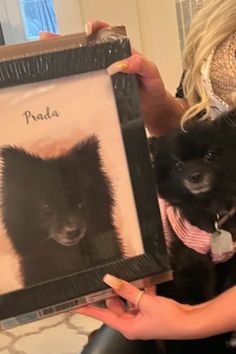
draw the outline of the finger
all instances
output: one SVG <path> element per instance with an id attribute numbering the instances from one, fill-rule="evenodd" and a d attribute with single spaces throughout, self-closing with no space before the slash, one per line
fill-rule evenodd
<path id="1" fill-rule="evenodd" d="M 106 325 L 115 329 L 121 332 L 125 332 L 128 330 L 126 329 L 130 327 L 130 321 L 132 321 L 132 318 L 130 314 L 130 318 L 123 318 L 118 316 L 114 313 L 108 309 L 100 308 L 92 306 L 87 306 L 85 307 L 81 307 L 74 311 L 77 312 L 77 313 L 91 317 L 101 321 L 106 324 Z"/>
<path id="2" fill-rule="evenodd" d="M 140 290 L 131 284 L 125 281 L 108 274 L 102 279 L 108 285 L 120 296 L 127 300 L 127 301 L 132 303 L 136 305 L 138 300 L 140 296 Z M 144 293 L 142 297 L 146 296 L 145 295 Z"/>
<path id="3" fill-rule="evenodd" d="M 106 300 L 106 304 L 107 308 L 117 315 L 118 316 L 120 316 L 125 313 L 126 307 L 125 309 L 125 305 L 118 297 L 114 297 Z"/>
<path id="4" fill-rule="evenodd" d="M 124 60 L 116 62 L 110 65 L 107 69 L 107 71 L 109 75 L 113 75 L 119 72 L 121 72 L 131 74 L 137 74 L 146 80 L 152 81 L 154 78 L 159 77 L 159 73 L 157 68 L 154 63 L 151 62 L 146 60 L 143 56 L 136 54 L 135 54 L 130 57 Z"/>
<path id="5" fill-rule="evenodd" d="M 156 290 L 155 286 L 150 287 L 144 289 L 145 294 L 149 295 L 153 297 L 157 296 L 156 295 Z M 128 302 L 128 306 L 129 310 L 130 311 L 134 314 L 135 313 L 137 314 L 139 310 L 135 304 Z"/>
<path id="6" fill-rule="evenodd" d="M 40 40 L 43 40 L 53 38 L 60 37 L 60 35 L 55 33 L 47 32 L 40 32 L 39 35 Z"/>
<path id="7" fill-rule="evenodd" d="M 147 294 L 151 296 L 156 296 L 156 287 L 154 286 L 146 288 L 145 289 L 145 294 Z"/>
<path id="8" fill-rule="evenodd" d="M 110 27 L 109 24 L 103 21 L 99 20 L 90 20 L 85 26 L 85 31 L 87 35 L 88 36 L 100 29 L 108 27 Z"/>

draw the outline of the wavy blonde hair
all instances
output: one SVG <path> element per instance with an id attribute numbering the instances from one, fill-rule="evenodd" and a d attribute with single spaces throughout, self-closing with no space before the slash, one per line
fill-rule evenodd
<path id="1" fill-rule="evenodd" d="M 185 76 L 183 82 L 183 86 L 184 94 L 188 102 L 190 108 L 187 110 L 182 119 L 182 123 L 192 118 L 205 109 L 205 113 L 200 119 L 208 119 L 209 115 L 209 97 L 203 85 L 201 74 L 201 68 L 204 61 L 220 43 L 236 30 L 236 0 L 204 0 L 200 2 L 199 9 L 193 19 L 189 33 L 186 39 L 186 44 L 184 54 L 184 64 Z"/>

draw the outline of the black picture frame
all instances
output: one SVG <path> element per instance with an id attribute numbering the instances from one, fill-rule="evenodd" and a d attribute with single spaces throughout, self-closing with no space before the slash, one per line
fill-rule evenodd
<path id="1" fill-rule="evenodd" d="M 2 28 L 2 24 L 0 22 L 0 45 L 5 45 L 5 41 Z"/>
<path id="2" fill-rule="evenodd" d="M 113 91 L 120 120 L 120 123 L 138 217 L 145 251 L 143 255 L 108 263 L 93 269 L 31 287 L 0 295 L 0 322 L 2 329 L 9 328 L 18 324 L 27 322 L 86 303 L 93 300 L 93 294 L 106 295 L 107 287 L 101 280 L 106 273 L 111 273 L 131 282 L 157 276 L 157 281 L 163 281 L 171 279 L 171 270 L 164 240 L 160 214 L 157 203 L 154 176 L 150 162 L 148 146 L 140 108 L 137 78 L 133 75 L 119 73 L 112 76 Z M 0 48 L 0 89 L 12 86 L 21 85 L 106 69 L 110 64 L 128 57 L 132 54 L 128 38 L 119 29 L 118 34 L 113 30 L 100 37 L 87 39 L 85 35 L 74 35 L 42 42 L 18 46 L 6 47 L 5 51 Z M 85 297 L 90 293 L 90 300 Z"/>

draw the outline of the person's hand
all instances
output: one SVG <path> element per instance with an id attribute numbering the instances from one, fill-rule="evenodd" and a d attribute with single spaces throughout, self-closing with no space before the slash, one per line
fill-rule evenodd
<path id="1" fill-rule="evenodd" d="M 135 306 L 128 309 L 117 297 L 107 300 L 107 309 L 101 308 L 94 306 L 81 307 L 75 311 L 81 314 L 90 316 L 99 320 L 122 333 L 127 339 L 177 339 L 186 338 L 186 326 L 190 326 L 188 319 L 188 314 L 191 310 L 191 306 L 182 305 L 170 299 L 158 296 L 154 296 L 154 292 L 142 292 L 132 285 L 120 279 L 114 277 L 108 274 L 104 278 L 105 283 L 112 287 L 115 293 L 122 297 Z"/>
<path id="2" fill-rule="evenodd" d="M 144 115 L 144 120 L 147 127 L 151 124 L 153 120 L 156 116 L 160 106 L 164 103 L 165 99 L 168 94 L 165 89 L 163 81 L 157 68 L 155 64 L 148 60 L 140 53 L 133 49 L 132 52 L 132 56 L 124 60 L 115 63 L 110 66 L 107 70 L 110 75 L 120 72 L 131 74 L 136 74 L 139 82 L 140 94 L 141 99 L 142 111 Z M 91 21 L 87 23 L 86 28 L 87 36 L 94 32 L 100 29 L 105 28 L 110 26 L 106 22 L 100 21 Z"/>
<path id="3" fill-rule="evenodd" d="M 60 37 L 60 34 L 58 34 L 50 32 L 40 32 L 39 35 L 39 39 L 42 40 L 46 40 L 48 39 Z"/>
<path id="4" fill-rule="evenodd" d="M 144 123 L 152 135 L 158 135 L 166 133 L 170 129 L 179 125 L 180 118 L 188 107 L 185 100 L 173 98 L 166 90 L 163 81 L 156 65 L 135 50 L 132 50 L 132 55 L 124 60 L 114 63 L 107 68 L 108 75 L 112 75 L 119 72 L 130 74 L 136 74 L 137 78 L 138 78 L 142 113 L 143 113 Z M 86 26 L 86 33 L 89 35 L 100 29 L 109 27 L 108 23 L 101 21 L 90 21 Z M 48 39 L 60 36 L 59 35 L 47 32 L 42 32 L 40 35 L 40 39 Z"/>

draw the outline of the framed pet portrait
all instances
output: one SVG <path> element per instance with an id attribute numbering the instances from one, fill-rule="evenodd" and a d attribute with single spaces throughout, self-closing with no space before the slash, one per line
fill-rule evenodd
<path id="1" fill-rule="evenodd" d="M 141 116 L 136 78 L 132 75 L 118 74 L 110 77 L 105 70 L 109 65 L 130 55 L 130 44 L 121 27 L 102 31 L 95 36 L 88 38 L 83 34 L 62 37 L 50 40 L 0 48 L 0 103 L 1 109 L 0 132 L 0 181 L 1 185 L 0 260 L 1 273 L 0 286 L 0 324 L 4 329 L 111 296 L 111 292 L 102 281 L 104 275 L 109 272 L 141 287 L 150 283 L 164 281 L 172 277 L 164 242 L 147 142 Z"/>

